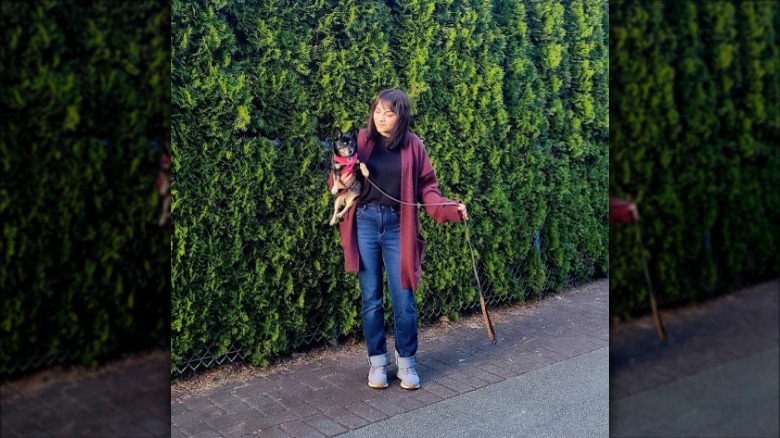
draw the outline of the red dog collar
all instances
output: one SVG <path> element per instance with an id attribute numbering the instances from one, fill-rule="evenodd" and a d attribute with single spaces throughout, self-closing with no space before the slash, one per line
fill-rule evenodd
<path id="1" fill-rule="evenodd" d="M 345 166 L 341 171 L 341 174 L 348 174 L 354 172 L 354 168 L 357 162 L 357 154 L 353 155 L 349 158 L 342 157 L 334 154 L 334 159 L 337 163 L 342 164 Z"/>

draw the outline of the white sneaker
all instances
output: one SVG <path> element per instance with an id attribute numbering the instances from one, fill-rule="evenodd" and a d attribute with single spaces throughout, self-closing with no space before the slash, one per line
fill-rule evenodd
<path id="1" fill-rule="evenodd" d="M 372 366 L 369 373 L 368 378 L 368 386 L 380 389 L 388 387 L 387 374 L 387 366 L 382 366 L 374 367 Z"/>
<path id="2" fill-rule="evenodd" d="M 420 380 L 418 375 L 414 366 L 406 368 L 399 368 L 396 374 L 397 378 L 401 381 L 401 386 L 402 388 L 411 390 L 420 388 Z"/>

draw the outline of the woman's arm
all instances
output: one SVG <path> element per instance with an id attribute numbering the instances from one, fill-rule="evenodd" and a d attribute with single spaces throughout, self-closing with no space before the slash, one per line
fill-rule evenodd
<path id="1" fill-rule="evenodd" d="M 418 199 L 424 204 L 431 204 L 452 203 L 448 205 L 429 205 L 424 206 L 426 213 L 435 220 L 440 223 L 453 222 L 460 222 L 463 220 L 459 208 L 459 201 L 454 201 L 442 196 L 434 170 L 424 146 L 420 140 L 419 157 L 420 168 L 418 176 Z"/>

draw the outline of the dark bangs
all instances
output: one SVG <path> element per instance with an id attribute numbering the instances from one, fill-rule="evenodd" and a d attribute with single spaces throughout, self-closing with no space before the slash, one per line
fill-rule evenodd
<path id="1" fill-rule="evenodd" d="M 406 93 L 401 90 L 392 88 L 384 90 L 380 92 L 370 107 L 368 119 L 368 136 L 375 141 L 381 136 L 374 123 L 373 114 L 380 102 L 387 108 L 391 109 L 397 118 L 396 123 L 388 138 L 384 140 L 388 149 L 394 150 L 406 144 L 408 136 L 410 121 L 410 101 Z"/>

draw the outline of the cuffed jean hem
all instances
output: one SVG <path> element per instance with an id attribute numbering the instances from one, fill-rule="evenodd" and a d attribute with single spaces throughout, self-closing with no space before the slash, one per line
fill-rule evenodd
<path id="1" fill-rule="evenodd" d="M 373 356 L 369 356 L 369 362 L 370 366 L 374 367 L 387 366 L 389 362 L 388 357 L 388 353 L 380 355 Z"/>
<path id="2" fill-rule="evenodd" d="M 399 368 L 408 368 L 416 366 L 416 358 L 415 356 L 407 357 L 401 357 L 399 356 L 397 351 L 396 350 L 395 355 L 396 363 Z"/>

